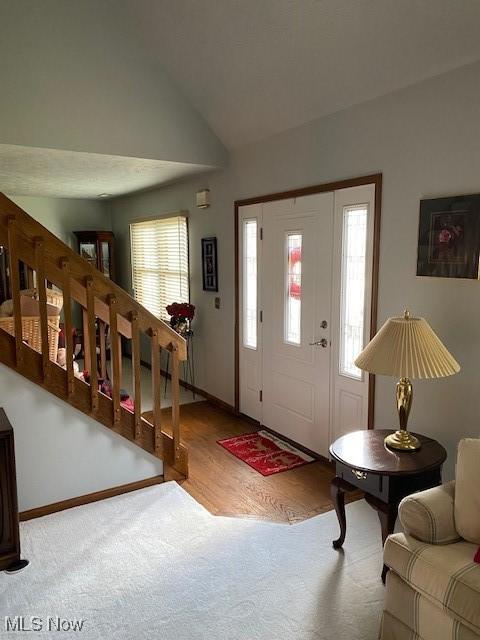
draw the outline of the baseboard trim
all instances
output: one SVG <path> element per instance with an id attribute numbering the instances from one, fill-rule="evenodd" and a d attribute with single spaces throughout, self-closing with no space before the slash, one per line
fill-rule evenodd
<path id="1" fill-rule="evenodd" d="M 83 505 L 98 501 L 140 489 L 155 485 L 164 482 L 164 477 L 160 475 L 152 477 L 92 493 L 68 499 L 47 505 L 20 512 L 19 517 L 20 521 L 26 521 L 68 509 L 74 507 Z"/>
<path id="2" fill-rule="evenodd" d="M 218 407 L 231 414 L 237 416 L 239 415 L 234 406 L 226 402 L 204 390 L 185 381 L 180 378 L 179 382 L 182 387 L 203 397 L 213 405 Z M 151 363 L 140 359 L 140 365 L 150 370 L 151 370 Z M 171 380 L 171 373 L 161 368 L 161 375 Z M 131 359 L 130 354 L 124 354 L 124 357 Z"/>
<path id="3" fill-rule="evenodd" d="M 201 396 L 205 398 L 208 402 L 217 407 L 229 413 L 234 415 L 238 415 L 234 407 L 217 397 L 204 390 L 201 389 L 181 379 L 180 380 L 180 386 Z M 171 375 L 164 370 L 161 371 L 162 376 L 167 377 L 171 380 Z"/>

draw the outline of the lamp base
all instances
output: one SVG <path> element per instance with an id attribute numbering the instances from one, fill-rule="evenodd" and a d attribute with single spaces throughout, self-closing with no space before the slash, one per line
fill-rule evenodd
<path id="1" fill-rule="evenodd" d="M 421 442 L 407 430 L 402 429 L 396 431 L 396 432 L 387 436 L 384 441 L 387 446 L 393 449 L 407 451 L 412 451 L 417 450 L 421 448 Z"/>

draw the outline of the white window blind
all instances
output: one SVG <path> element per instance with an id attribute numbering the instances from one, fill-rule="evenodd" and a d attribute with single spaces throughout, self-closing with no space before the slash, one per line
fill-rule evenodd
<path id="1" fill-rule="evenodd" d="M 130 227 L 131 243 L 132 283 L 135 299 L 157 317 L 167 321 L 169 317 L 165 307 L 174 302 L 189 302 L 188 239 L 188 231 L 187 220 L 186 216 L 175 216 L 132 223 Z"/>

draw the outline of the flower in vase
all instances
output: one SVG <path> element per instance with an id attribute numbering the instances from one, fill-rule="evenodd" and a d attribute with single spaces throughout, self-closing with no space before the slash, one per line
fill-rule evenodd
<path id="1" fill-rule="evenodd" d="M 194 305 L 187 303 L 172 303 L 166 307 L 167 313 L 171 316 L 170 321 L 171 326 L 176 332 L 185 337 L 190 331 L 190 323 L 194 317 L 195 309 Z"/>

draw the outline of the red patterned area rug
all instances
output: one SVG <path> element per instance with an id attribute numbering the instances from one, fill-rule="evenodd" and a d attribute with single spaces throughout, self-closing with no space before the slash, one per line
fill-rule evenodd
<path id="1" fill-rule="evenodd" d="M 292 469 L 312 462 L 313 458 L 266 431 L 263 430 L 256 432 L 217 441 L 217 443 L 223 447 L 236 457 L 240 459 L 264 476 L 267 476 Z"/>

